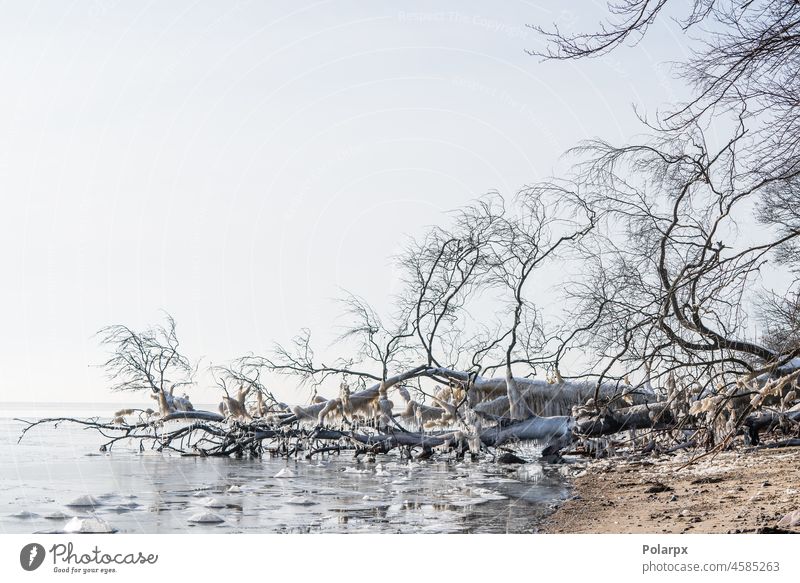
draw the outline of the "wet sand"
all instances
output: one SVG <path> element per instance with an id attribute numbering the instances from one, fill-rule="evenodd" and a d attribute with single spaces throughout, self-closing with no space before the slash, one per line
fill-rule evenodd
<path id="1" fill-rule="evenodd" d="M 543 531 L 549 533 L 703 533 L 770 532 L 786 514 L 800 508 L 800 447 L 722 452 L 715 456 L 710 455 L 681 469 L 691 457 L 688 453 L 626 461 L 619 459 L 596 461 L 572 470 L 574 477 L 573 496 L 544 522 Z M 783 530 L 800 533 L 800 527 L 796 527 Z"/>

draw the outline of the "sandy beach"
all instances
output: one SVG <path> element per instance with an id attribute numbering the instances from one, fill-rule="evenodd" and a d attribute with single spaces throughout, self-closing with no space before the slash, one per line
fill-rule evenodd
<path id="1" fill-rule="evenodd" d="M 800 527 L 776 529 L 782 516 L 800 508 L 800 447 L 746 451 L 731 451 L 707 456 L 688 466 L 690 455 L 686 453 L 668 457 L 635 459 L 627 461 L 620 459 L 594 461 L 575 471 L 573 496 L 545 521 L 543 531 L 549 533 L 725 533 L 800 532 Z"/>

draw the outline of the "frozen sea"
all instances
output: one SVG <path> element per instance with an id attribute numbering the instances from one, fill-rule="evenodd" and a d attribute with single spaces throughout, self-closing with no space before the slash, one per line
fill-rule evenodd
<path id="1" fill-rule="evenodd" d="M 557 468 L 533 463 L 511 467 L 488 463 L 443 461 L 409 463 L 394 455 L 378 456 L 376 463 L 356 462 L 350 454 L 310 460 L 203 458 L 144 452 L 116 445 L 111 453 L 99 453 L 102 437 L 73 424 L 36 427 L 18 444 L 22 424 L 13 418 L 34 419 L 51 416 L 90 417 L 98 414 L 105 421 L 121 404 L 0 404 L 0 533 L 58 532 L 74 517 L 98 517 L 120 533 L 232 532 L 277 533 L 536 533 L 542 519 L 568 494 L 567 483 Z M 224 521 L 214 524 L 195 524 L 189 520 L 201 512 L 211 512 Z M 93 496 L 94 507 L 80 508 L 66 506 L 79 496 Z M 283 469 L 289 467 L 294 477 L 274 477 Z"/>

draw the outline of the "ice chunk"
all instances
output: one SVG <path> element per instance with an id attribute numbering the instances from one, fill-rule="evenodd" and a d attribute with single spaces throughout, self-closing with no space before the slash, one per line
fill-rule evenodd
<path id="1" fill-rule="evenodd" d="M 785 515 L 778 523 L 778 527 L 787 527 L 791 528 L 800 526 L 800 509 L 798 509 Z"/>
<path id="2" fill-rule="evenodd" d="M 76 498 L 70 502 L 65 505 L 68 507 L 78 507 L 82 508 L 89 507 L 96 507 L 101 505 L 101 502 L 96 498 L 90 495 L 83 495 Z"/>
<path id="3" fill-rule="evenodd" d="M 83 518 L 73 517 L 65 526 L 63 530 L 68 533 L 86 533 L 91 534 L 110 533 L 117 532 L 108 523 L 101 519 L 96 517 Z"/>
<path id="4" fill-rule="evenodd" d="M 482 499 L 487 500 L 503 500 L 507 499 L 507 497 L 495 491 L 483 488 L 473 488 L 472 493 L 478 496 Z"/>
<path id="5" fill-rule="evenodd" d="M 288 504 L 302 506 L 308 506 L 317 504 L 318 503 L 306 497 L 294 497 L 289 499 L 286 503 Z"/>
<path id="6" fill-rule="evenodd" d="M 69 519 L 71 515 L 63 512 L 58 511 L 56 512 L 49 513 L 45 515 L 44 514 L 44 518 L 50 520 L 62 520 Z"/>
<path id="7" fill-rule="evenodd" d="M 217 524 L 225 522 L 223 518 L 216 514 L 209 511 L 205 511 L 192 515 L 188 520 L 188 522 L 202 524 Z"/>

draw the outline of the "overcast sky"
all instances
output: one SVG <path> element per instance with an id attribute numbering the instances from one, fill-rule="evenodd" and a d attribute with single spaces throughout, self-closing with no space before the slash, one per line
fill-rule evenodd
<path id="1" fill-rule="evenodd" d="M 315 330 L 323 346 L 331 339 L 339 288 L 353 290 L 381 307 L 398 287 L 389 259 L 411 235 L 442 219 L 442 213 L 493 189 L 509 194 L 556 171 L 561 152 L 583 139 L 599 136 L 620 142 L 640 132 L 631 104 L 645 104 L 650 111 L 684 93 L 663 61 L 682 59 L 685 50 L 676 24 L 662 19 L 642 45 L 596 61 L 545 63 L 524 53 L 542 42 L 526 24 L 558 22 L 563 30 L 592 28 L 602 13 L 599 3 L 582 2 L 579 12 L 564 12 L 565 2 L 397 2 L 144 2 L 54 1 L 0 3 L 0 325 L 0 401 L 109 400 L 101 371 L 90 366 L 104 359 L 93 333 L 105 324 L 124 323 L 137 329 L 159 321 L 162 308 L 175 315 L 187 354 L 217 363 L 249 351 L 264 352 L 273 340 L 286 340 L 304 325 Z M 275 392 L 292 400 L 289 380 Z"/>

